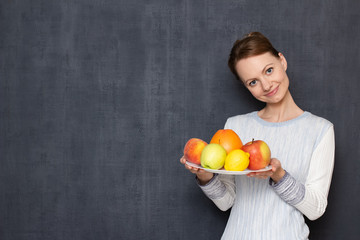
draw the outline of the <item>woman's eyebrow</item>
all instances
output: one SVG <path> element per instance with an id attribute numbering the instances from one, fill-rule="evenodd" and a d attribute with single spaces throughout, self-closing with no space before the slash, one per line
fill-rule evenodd
<path id="1" fill-rule="evenodd" d="M 265 72 L 268 66 L 273 65 L 273 63 L 271 63 L 267 64 L 263 69 L 262 72 Z"/>

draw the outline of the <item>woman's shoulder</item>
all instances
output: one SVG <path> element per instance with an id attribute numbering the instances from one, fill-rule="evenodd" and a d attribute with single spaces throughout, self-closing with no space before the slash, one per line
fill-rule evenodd
<path id="1" fill-rule="evenodd" d="M 326 119 L 326 118 L 318 116 L 310 112 L 305 112 L 308 116 L 308 117 L 304 119 L 310 123 L 308 124 L 315 125 L 320 125 L 326 127 L 324 128 L 332 127 L 333 125 L 333 123 Z"/>
<path id="2" fill-rule="evenodd" d="M 308 111 L 308 116 L 305 121 L 307 121 L 304 126 L 304 131 L 308 133 L 309 139 L 311 135 L 312 136 L 316 139 L 314 146 L 317 146 L 319 143 L 327 133 L 332 132 L 334 135 L 334 127 L 333 123 L 326 119 L 326 118 L 318 116 L 309 112 Z"/>
<path id="3" fill-rule="evenodd" d="M 226 120 L 228 121 L 238 121 L 246 119 L 253 118 L 257 115 L 257 111 L 252 111 L 254 112 L 250 112 L 248 113 L 242 114 L 231 116 Z"/>
<path id="4" fill-rule="evenodd" d="M 228 117 L 226 121 L 225 127 L 228 126 L 228 127 L 231 126 L 238 125 L 249 121 L 253 119 L 255 119 L 256 115 L 257 115 L 257 111 L 253 111 L 255 112 L 245 113 L 247 114 L 241 114 L 233 116 Z"/>

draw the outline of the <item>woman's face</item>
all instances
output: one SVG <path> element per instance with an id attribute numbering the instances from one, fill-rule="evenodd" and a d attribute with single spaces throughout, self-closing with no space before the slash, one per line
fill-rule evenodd
<path id="1" fill-rule="evenodd" d="M 284 97 L 288 91 L 289 84 L 289 80 L 287 74 L 286 75 L 287 63 L 285 57 L 279 52 L 279 58 L 272 55 L 272 54 L 268 52 L 263 54 L 256 56 L 249 57 L 238 61 L 235 67 L 238 74 L 244 84 L 254 97 L 259 100 L 266 103 L 279 103 Z"/>

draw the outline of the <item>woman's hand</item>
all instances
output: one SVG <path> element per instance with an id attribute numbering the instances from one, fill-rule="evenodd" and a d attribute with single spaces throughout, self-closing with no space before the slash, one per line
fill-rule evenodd
<path id="1" fill-rule="evenodd" d="M 271 177 L 274 182 L 276 183 L 282 179 L 282 178 L 285 174 L 285 170 L 283 169 L 279 160 L 275 158 L 272 158 L 270 162 L 270 164 L 272 167 L 272 169 L 268 171 L 262 172 L 254 172 L 247 174 L 247 176 L 252 177 L 254 177 L 262 179 L 266 179 L 269 177 Z"/>
<path id="2" fill-rule="evenodd" d="M 191 173 L 196 174 L 198 179 L 200 183 L 200 185 L 204 185 L 210 181 L 213 178 L 214 174 L 206 171 L 202 169 L 190 166 L 186 164 L 186 160 L 184 156 L 180 159 L 180 161 L 183 165 L 184 163 L 185 168 L 191 172 Z"/>

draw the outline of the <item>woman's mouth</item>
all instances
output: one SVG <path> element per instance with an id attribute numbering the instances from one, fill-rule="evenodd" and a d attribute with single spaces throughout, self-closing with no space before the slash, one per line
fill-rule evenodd
<path id="1" fill-rule="evenodd" d="M 265 95 L 265 96 L 270 97 L 276 94 L 279 88 L 279 86 L 278 86 L 270 92 Z"/>

